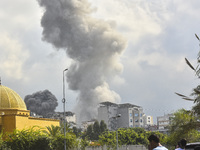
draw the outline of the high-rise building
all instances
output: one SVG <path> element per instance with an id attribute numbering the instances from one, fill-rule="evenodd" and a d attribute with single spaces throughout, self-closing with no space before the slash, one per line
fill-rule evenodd
<path id="1" fill-rule="evenodd" d="M 118 118 L 115 118 L 118 113 L 118 104 L 113 103 L 109 102 L 103 102 L 99 104 L 98 111 L 98 121 L 101 122 L 99 121 L 104 120 L 105 124 L 106 123 L 109 130 L 116 130 L 114 129 L 118 127 L 117 124 L 116 119 Z"/>
<path id="2" fill-rule="evenodd" d="M 144 118 L 143 108 L 140 106 L 135 105 L 128 103 L 123 104 L 119 104 L 108 102 L 103 102 L 99 104 L 98 111 L 98 121 L 104 120 L 104 121 L 107 125 L 109 130 L 115 130 L 118 128 L 138 127 L 143 127 L 144 125 L 144 121 L 143 116 Z M 119 115 L 120 113 L 120 117 Z"/>

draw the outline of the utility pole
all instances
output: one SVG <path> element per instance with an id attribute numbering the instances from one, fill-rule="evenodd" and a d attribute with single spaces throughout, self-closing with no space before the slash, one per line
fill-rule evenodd
<path id="1" fill-rule="evenodd" d="M 63 106 L 63 117 L 64 121 L 63 119 L 64 123 L 64 150 L 66 150 L 66 122 L 65 109 L 65 102 L 66 104 L 65 95 L 65 78 L 64 77 L 65 73 L 64 75 L 65 71 L 69 70 L 68 69 L 64 69 L 66 70 L 63 70 L 63 100 L 62 98 Z"/>

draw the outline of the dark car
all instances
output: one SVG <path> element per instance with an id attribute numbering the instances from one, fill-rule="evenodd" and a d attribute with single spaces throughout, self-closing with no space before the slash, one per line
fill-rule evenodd
<path id="1" fill-rule="evenodd" d="M 194 150 L 196 146 L 196 150 L 200 150 L 200 142 L 196 142 L 194 143 L 188 143 L 185 148 L 185 150 Z M 198 147 L 198 148 L 197 149 L 197 147 Z"/>

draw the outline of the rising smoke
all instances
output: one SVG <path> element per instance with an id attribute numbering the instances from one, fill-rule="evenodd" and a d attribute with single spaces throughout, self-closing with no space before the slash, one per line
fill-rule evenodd
<path id="1" fill-rule="evenodd" d="M 43 40 L 48 42 L 52 44 L 55 48 L 60 49 L 64 49 L 69 57 L 73 60 L 71 65 L 68 69 L 67 75 L 67 79 L 68 85 L 70 89 L 78 92 L 78 103 L 75 110 L 77 114 L 82 114 L 78 118 L 82 120 L 87 120 L 93 118 L 97 115 L 97 105 L 101 102 L 105 101 L 118 102 L 120 101 L 120 97 L 118 94 L 111 90 L 108 84 L 108 80 L 109 80 L 122 71 L 123 67 L 120 61 L 120 56 L 125 49 L 126 43 L 122 37 L 114 30 L 110 24 L 102 20 L 95 19 L 90 16 L 93 10 L 87 0 L 38 0 L 40 6 L 44 7 L 45 9 L 41 22 L 43 29 Z"/>
<path id="2" fill-rule="evenodd" d="M 41 91 L 31 94 L 33 95 L 27 95 L 24 100 L 28 110 L 30 110 L 32 112 L 36 113 L 37 115 L 41 115 L 45 117 L 49 114 L 47 113 L 54 113 L 55 110 L 58 105 L 57 99 L 56 98 L 50 91 L 46 90 L 42 91 Z"/>

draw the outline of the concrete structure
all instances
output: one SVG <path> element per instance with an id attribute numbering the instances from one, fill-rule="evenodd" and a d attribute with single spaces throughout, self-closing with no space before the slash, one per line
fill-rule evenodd
<path id="1" fill-rule="evenodd" d="M 16 129 L 20 130 L 25 128 L 29 128 L 35 126 L 44 127 L 54 125 L 54 126 L 58 126 L 60 125 L 59 120 L 52 119 L 40 118 L 30 117 L 30 111 L 28 110 L 27 109 L 25 104 L 21 97 L 14 91 L 11 89 L 5 86 L 1 85 L 1 82 L 0 84 L 0 130 L 4 132 L 12 132 Z"/>
<path id="2" fill-rule="evenodd" d="M 69 112 L 71 111 L 67 111 L 66 114 L 66 121 L 69 123 L 76 124 L 76 117 L 75 113 Z"/>
<path id="3" fill-rule="evenodd" d="M 144 126 L 146 127 L 154 125 L 153 124 L 153 116 L 145 115 L 144 115 L 143 119 L 144 117 Z"/>
<path id="4" fill-rule="evenodd" d="M 75 113 L 71 112 L 72 111 L 69 111 L 65 112 L 65 121 L 71 125 L 72 127 L 76 126 L 77 120 Z M 62 112 L 55 112 L 55 113 L 50 115 L 49 117 L 51 118 L 58 119 L 62 121 L 63 121 L 64 116 L 63 118 L 64 113 Z"/>
<path id="5" fill-rule="evenodd" d="M 91 121 L 86 121 L 82 122 L 82 123 L 81 127 L 83 131 L 86 131 L 89 125 L 94 125 L 94 124 L 96 120 L 89 120 Z"/>
<path id="6" fill-rule="evenodd" d="M 118 113 L 118 105 L 114 103 L 108 102 L 103 102 L 99 104 L 98 111 L 98 121 L 101 122 L 99 121 L 104 120 L 105 124 L 106 123 L 109 130 L 114 130 L 116 128 L 117 124 L 116 120 L 114 118 Z"/>
<path id="7" fill-rule="evenodd" d="M 115 130 L 118 128 L 139 127 L 143 127 L 144 125 L 143 118 L 144 114 L 143 112 L 143 108 L 139 106 L 127 103 L 123 104 L 117 104 L 109 102 L 103 102 L 99 104 L 98 111 L 98 121 L 104 120 L 104 121 L 107 125 L 109 130 Z M 116 117 L 117 114 L 121 114 L 121 117 L 117 118 Z"/>
<path id="8" fill-rule="evenodd" d="M 144 117 L 143 109 L 142 107 L 135 105 L 127 103 L 123 104 L 119 104 L 119 109 L 118 113 L 122 115 L 121 116 L 118 120 L 119 127 L 127 128 L 130 127 L 142 127 L 144 126 L 143 115 Z"/>
<path id="9" fill-rule="evenodd" d="M 171 119 L 173 116 L 173 114 L 164 114 L 166 115 L 157 117 L 157 121 L 158 131 L 164 133 L 166 133 L 168 131 L 168 127 L 170 124 Z"/>
<path id="10" fill-rule="evenodd" d="M 119 147 L 119 150 L 149 150 L 143 145 L 123 145 Z M 92 147 L 94 146 L 90 146 L 86 147 L 86 150 L 103 150 L 101 149 L 106 150 L 108 149 L 106 145 L 102 146 L 104 147 L 99 146 L 98 148 L 98 146 Z"/>

